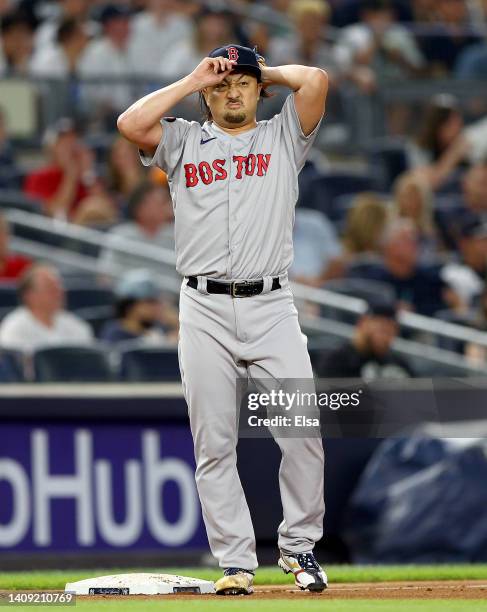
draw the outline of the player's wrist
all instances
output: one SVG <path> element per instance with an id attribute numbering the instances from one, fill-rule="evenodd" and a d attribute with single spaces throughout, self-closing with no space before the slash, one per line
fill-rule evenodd
<path id="1" fill-rule="evenodd" d="M 183 78 L 182 81 L 184 85 L 187 92 L 186 96 L 196 93 L 201 90 L 204 86 L 199 78 L 192 73 Z"/>

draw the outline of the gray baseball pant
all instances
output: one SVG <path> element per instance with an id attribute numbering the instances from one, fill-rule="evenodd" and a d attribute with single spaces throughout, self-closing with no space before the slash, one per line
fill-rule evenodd
<path id="1" fill-rule="evenodd" d="M 222 568 L 235 567 L 253 570 L 258 567 L 253 526 L 236 466 L 238 433 L 236 402 L 236 379 L 249 376 L 253 379 L 284 379 L 288 378 L 311 379 L 313 375 L 305 337 L 300 330 L 297 313 L 287 277 L 281 278 L 282 289 L 270 291 L 272 279 L 266 277 L 263 293 L 253 297 L 242 298 L 206 293 L 206 278 L 198 277 L 198 290 L 188 287 L 183 279 L 180 297 L 180 320 L 179 359 L 184 393 L 188 406 L 196 460 L 196 482 L 211 550 Z M 275 438 L 282 452 L 279 474 L 280 491 L 284 517 L 278 528 L 278 547 L 288 553 L 309 552 L 322 536 L 324 509 L 324 455 L 321 437 Z"/>

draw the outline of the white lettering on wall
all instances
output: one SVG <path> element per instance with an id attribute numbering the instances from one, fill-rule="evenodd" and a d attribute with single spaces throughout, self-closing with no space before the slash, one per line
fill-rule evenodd
<path id="1" fill-rule="evenodd" d="M 50 505 L 52 500 L 58 498 L 73 498 L 76 503 L 76 534 L 78 543 L 83 546 L 93 545 L 95 538 L 93 507 L 91 496 L 91 473 L 93 460 L 92 453 L 92 437 L 88 431 L 77 430 L 74 436 L 75 473 L 71 475 L 54 475 L 50 474 L 48 434 L 42 430 L 35 430 L 32 435 L 32 462 L 33 492 L 34 505 L 33 538 L 35 543 L 40 546 L 48 546 L 52 543 Z"/>
<path id="2" fill-rule="evenodd" d="M 188 540 L 197 528 L 199 513 L 193 473 L 184 461 L 177 459 L 160 459 L 159 437 L 156 431 L 146 431 L 143 435 L 143 458 L 145 467 L 147 515 L 148 524 L 153 537 L 163 543 L 176 546 L 181 544 Z M 161 490 L 167 481 L 172 481 L 176 483 L 179 489 L 180 499 L 180 516 L 176 522 L 167 521 L 164 510 L 164 506 L 161 502 L 162 497 Z"/>
<path id="3" fill-rule="evenodd" d="M 175 546 L 184 545 L 193 538 L 199 525 L 200 509 L 192 468 L 182 459 L 171 457 L 161 458 L 159 433 L 153 429 L 142 432 L 141 457 L 124 461 L 122 491 L 115 491 L 113 479 L 113 462 L 107 459 L 93 459 L 93 435 L 89 430 L 75 429 L 73 435 L 73 471 L 67 475 L 60 462 L 66 458 L 56 457 L 51 448 L 47 430 L 37 429 L 31 433 L 30 446 L 31 474 L 20 462 L 8 457 L 0 457 L 0 482 L 5 481 L 12 491 L 12 511 L 7 523 L 0 523 L 0 548 L 13 548 L 25 539 L 31 527 L 34 546 L 46 548 L 54 542 L 56 529 L 52 511 L 53 502 L 63 499 L 74 500 L 75 516 L 67 516 L 65 520 L 74 525 L 74 539 L 79 547 L 95 546 L 97 532 L 104 542 L 117 547 L 135 545 L 147 527 L 153 539 L 162 545 Z M 165 484 L 174 483 L 178 491 L 179 513 L 172 522 L 168 520 L 168 492 Z M 117 499 L 124 497 L 124 517 L 119 523 L 115 519 L 115 492 Z"/>
<path id="4" fill-rule="evenodd" d="M 142 478 L 140 462 L 133 460 L 127 461 L 124 468 L 125 508 L 125 520 L 121 523 L 116 523 L 113 516 L 113 498 L 112 467 L 109 461 L 103 460 L 97 460 L 95 466 L 96 498 L 96 506 L 97 522 L 100 533 L 105 541 L 115 546 L 125 546 L 133 544 L 139 538 L 143 525 L 142 490 Z"/>
<path id="5" fill-rule="evenodd" d="M 29 481 L 26 473 L 22 466 L 13 460 L 9 459 L 0 459 L 0 481 L 5 480 L 10 484 L 12 491 L 12 516 L 10 522 L 6 524 L 0 524 L 0 547 L 6 547 L 13 546 L 23 539 L 29 527 L 30 519 L 30 506 Z"/>

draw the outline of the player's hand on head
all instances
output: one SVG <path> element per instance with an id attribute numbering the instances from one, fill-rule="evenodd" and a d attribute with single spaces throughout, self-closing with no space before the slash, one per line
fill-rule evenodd
<path id="1" fill-rule="evenodd" d="M 223 57 L 218 57 L 214 58 L 206 57 L 197 66 L 192 73 L 193 78 L 198 82 L 200 88 L 217 85 L 223 81 L 226 76 L 231 73 L 236 62 Z"/>
<path id="2" fill-rule="evenodd" d="M 257 54 L 257 61 L 260 67 L 261 71 L 261 77 L 263 88 L 265 89 L 272 84 L 272 80 L 269 74 L 268 66 L 267 66 L 265 58 L 261 55 Z"/>

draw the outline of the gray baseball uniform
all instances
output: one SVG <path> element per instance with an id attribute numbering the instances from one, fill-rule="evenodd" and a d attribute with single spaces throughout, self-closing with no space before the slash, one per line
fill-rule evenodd
<path id="1" fill-rule="evenodd" d="M 280 114 L 237 136 L 230 135 L 212 122 L 200 123 L 173 118 L 162 118 L 163 136 L 152 159 L 141 154 L 143 165 L 157 165 L 167 172 L 175 213 L 176 268 L 182 276 L 198 276 L 198 290 L 189 287 L 183 280 L 180 297 L 180 327 L 179 356 L 184 392 L 189 407 L 190 423 L 195 445 L 196 479 L 211 550 L 222 567 L 256 568 L 255 540 L 251 519 L 236 467 L 237 428 L 235 398 L 236 379 L 245 377 L 281 379 L 290 378 L 312 379 L 312 370 L 304 336 L 300 329 L 287 274 L 293 256 L 292 237 L 294 210 L 298 194 L 298 177 L 320 125 L 308 136 L 303 135 L 294 104 L 294 95 L 290 93 Z M 324 511 L 323 488 L 324 462 L 321 438 L 276 438 L 283 453 L 279 476 L 284 518 L 279 527 L 279 547 L 287 553 L 309 552 L 321 537 Z M 224 280 L 264 279 L 264 291 L 257 296 L 242 298 L 207 293 L 206 278 Z M 272 277 L 280 277 L 281 289 L 271 291 Z"/>

